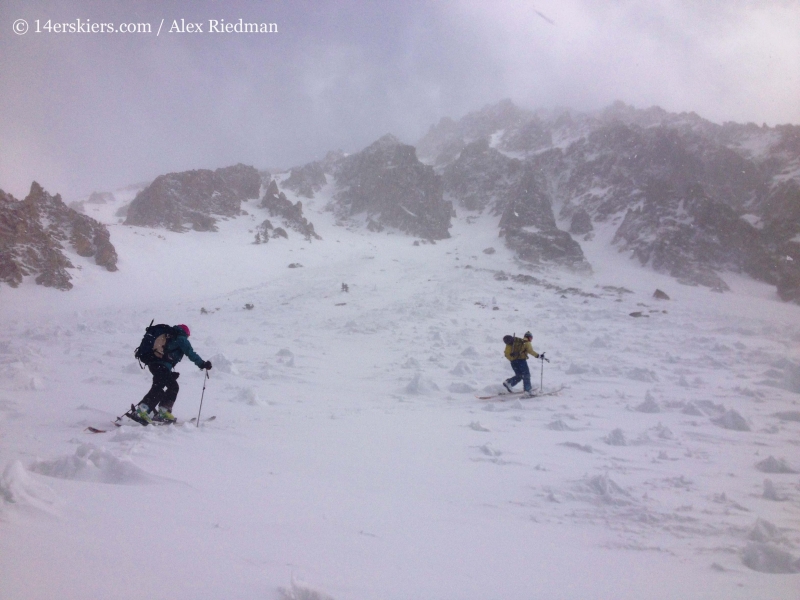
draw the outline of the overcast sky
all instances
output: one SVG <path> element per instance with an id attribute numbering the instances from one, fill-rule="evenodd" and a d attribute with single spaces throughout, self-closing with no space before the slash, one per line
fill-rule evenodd
<path id="1" fill-rule="evenodd" d="M 387 132 L 413 144 L 443 115 L 455 118 L 507 97 L 526 108 L 565 106 L 581 110 L 598 110 L 618 99 L 642 109 L 656 104 L 670 111 L 693 111 L 715 122 L 800 123 L 800 3 L 796 0 L 450 0 L 337 0 L 186 0 L 182 1 L 60 0 L 0 0 L 0 188 L 22 199 L 34 179 L 69 202 L 96 190 L 111 190 L 173 171 L 220 167 L 241 162 L 261 168 L 296 166 L 321 157 L 330 149 L 357 151 Z M 48 23 L 78 24 L 148 23 L 151 33 L 59 33 L 45 31 Z M 276 23 L 278 34 L 209 33 L 209 19 L 234 23 L 243 22 Z M 202 24 L 203 33 L 169 33 L 173 20 Z"/>

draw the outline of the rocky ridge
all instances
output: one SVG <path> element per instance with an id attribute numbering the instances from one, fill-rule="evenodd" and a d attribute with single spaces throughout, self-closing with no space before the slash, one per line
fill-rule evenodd
<path id="1" fill-rule="evenodd" d="M 241 215 L 241 203 L 246 200 L 260 197 L 261 176 L 253 166 L 237 165 L 212 171 L 204 169 L 161 175 L 137 195 L 128 208 L 125 224 L 150 227 L 161 227 L 180 232 L 189 229 L 200 231 L 216 231 L 217 217 L 235 217 Z"/>
<path id="2" fill-rule="evenodd" d="M 504 100 L 455 121 L 444 118 L 417 143 L 420 156 L 442 174 L 445 193 L 461 210 L 502 214 L 501 230 L 530 228 L 531 214 L 539 214 L 537 228 L 547 230 L 566 244 L 563 254 L 548 252 L 546 240 L 506 235 L 506 241 L 523 260 L 569 263 L 571 244 L 549 218 L 551 212 L 575 236 L 592 236 L 597 223 L 610 223 L 615 229 L 613 244 L 645 265 L 678 278 L 683 283 L 725 290 L 724 271 L 736 271 L 775 285 L 782 299 L 800 302 L 800 127 L 788 125 L 774 127 L 729 123 L 716 125 L 692 113 L 673 114 L 656 107 L 641 111 L 618 102 L 595 115 L 568 111 L 528 111 Z"/>
<path id="3" fill-rule="evenodd" d="M 331 151 L 323 160 L 296 167 L 274 180 L 245 165 L 162 175 L 139 193 L 128 208 L 126 224 L 182 230 L 215 231 L 217 219 L 239 217 L 242 201 L 258 198 L 263 184 L 267 185 L 259 206 L 282 223 L 265 220 L 256 230 L 256 244 L 287 235 L 286 229 L 297 231 L 308 240 L 320 238 L 303 214 L 302 202 L 291 202 L 278 186 L 309 199 L 330 184 L 333 197 L 327 207 L 343 226 L 364 226 L 376 232 L 388 228 L 429 240 L 447 239 L 456 208 L 466 213 L 468 221 L 483 212 L 498 218 L 498 233 L 524 264 L 565 266 L 582 272 L 590 269 L 579 243 L 592 239 L 599 225 L 613 234 L 610 243 L 647 267 L 672 275 L 682 283 L 726 291 L 725 273 L 732 270 L 775 285 L 781 299 L 800 303 L 800 127 L 710 122 L 693 113 L 671 114 L 657 107 L 641 110 L 618 103 L 591 115 L 567 110 L 527 111 L 506 100 L 455 120 L 444 118 L 414 148 L 388 134 L 354 155 Z M 5 281 L 20 281 L 22 271 L 39 272 L 29 259 L 24 267 L 4 267 Z M 59 287 L 68 283 L 59 270 L 47 266 L 41 279 Z M 78 241 L 82 252 L 104 253 Z M 85 202 L 108 202 L 104 194 L 98 194 Z M 42 264 L 58 264 L 55 256 Z"/>
<path id="4" fill-rule="evenodd" d="M 112 272 L 117 270 L 117 253 L 110 241 L 110 235 L 106 227 L 93 219 L 66 206 L 59 195 L 51 196 L 38 183 L 33 182 L 28 196 L 20 201 L 0 190 L 0 281 L 17 288 L 25 276 L 34 276 L 37 284 L 66 291 L 73 287 L 71 274 L 66 270 L 76 268 L 65 252 L 65 243 L 81 257 L 94 258 L 95 263 Z"/>

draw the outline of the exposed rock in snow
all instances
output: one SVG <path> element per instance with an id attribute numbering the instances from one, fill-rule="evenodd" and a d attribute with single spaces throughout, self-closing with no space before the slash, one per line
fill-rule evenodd
<path id="1" fill-rule="evenodd" d="M 240 215 L 242 201 L 259 197 L 261 177 L 254 167 L 238 164 L 234 166 L 212 170 L 204 169 L 161 175 L 137 195 L 128 208 L 125 224 L 150 227 L 161 227 L 180 232 L 188 228 L 200 231 L 216 231 L 216 216 L 233 217 Z"/>
<path id="2" fill-rule="evenodd" d="M 591 216 L 585 209 L 580 208 L 573 213 L 570 224 L 569 233 L 577 235 L 585 235 L 591 232 L 594 228 L 592 223 Z"/>
<path id="3" fill-rule="evenodd" d="M 611 431 L 608 435 L 604 437 L 604 442 L 609 445 L 616 446 L 626 446 L 627 442 L 624 433 L 621 429 L 618 428 Z"/>
<path id="4" fill-rule="evenodd" d="M 488 432 L 491 431 L 487 428 L 483 426 L 478 421 L 474 421 L 469 424 L 469 428 L 480 432 Z"/>
<path id="5" fill-rule="evenodd" d="M 595 475 L 597 476 L 587 477 L 579 483 L 574 486 L 579 498 L 595 503 L 618 506 L 629 505 L 633 503 L 633 499 L 630 494 L 622 488 L 606 475 Z"/>
<path id="6" fill-rule="evenodd" d="M 777 501 L 784 501 L 789 500 L 787 496 L 779 494 L 776 489 L 774 483 L 768 478 L 764 480 L 762 497 L 768 500 Z"/>
<path id="7" fill-rule="evenodd" d="M 561 230 L 557 227 L 546 183 L 542 178 L 539 171 L 531 166 L 526 166 L 510 188 L 500 221 L 501 236 L 505 237 L 506 244 L 515 251 L 522 260 L 538 264 L 550 263 L 568 267 L 581 272 L 587 272 L 591 270 L 580 246 L 567 232 Z"/>
<path id="8" fill-rule="evenodd" d="M 380 227 L 392 227 L 409 234 L 432 240 L 448 238 L 453 204 L 443 199 L 443 188 L 441 179 L 431 168 L 418 161 L 414 147 L 400 143 L 394 136 L 386 135 L 362 151 L 344 158 L 337 163 L 335 171 L 337 190 L 332 207 L 338 218 L 346 220 L 358 215 L 363 215 L 371 222 Z"/>
<path id="9" fill-rule="evenodd" d="M 514 188 L 522 168 L 522 162 L 506 156 L 490 146 L 487 139 L 480 139 L 466 146 L 457 159 L 445 168 L 442 174 L 445 192 L 451 196 L 459 206 L 471 211 L 482 211 L 489 207 L 494 214 L 500 214 L 513 196 Z"/>
<path id="10" fill-rule="evenodd" d="M 110 235 L 106 227 L 88 216 L 80 214 L 65 205 L 59 195 L 51 196 L 37 183 L 33 182 L 28 196 L 23 200 L 19 201 L 0 190 L 0 281 L 16 288 L 22 281 L 24 276 L 34 276 L 37 284 L 62 290 L 72 289 L 72 277 L 67 270 L 76 267 L 63 252 L 65 242 L 81 257 L 94 257 L 95 263 L 112 272 L 117 270 L 117 253 L 110 241 Z"/>
<path id="11" fill-rule="evenodd" d="M 767 473 L 773 473 L 777 474 L 781 473 L 786 474 L 793 474 L 798 472 L 790 467 L 787 463 L 785 459 L 777 459 L 770 455 L 769 457 L 755 464 L 756 468 L 760 471 Z"/>
<path id="12" fill-rule="evenodd" d="M 288 234 L 282 227 L 274 227 L 271 221 L 267 219 L 262 222 L 256 229 L 254 237 L 254 244 L 262 244 L 266 243 L 271 239 L 275 239 L 279 238 L 288 239 Z"/>
<path id="13" fill-rule="evenodd" d="M 760 572 L 778 574 L 790 574 L 800 572 L 800 559 L 796 558 L 788 552 L 776 546 L 769 544 L 753 542 L 748 544 L 744 549 L 742 553 L 742 562 L 749 568 Z"/>
<path id="14" fill-rule="evenodd" d="M 650 264 L 655 270 L 667 273 L 681 281 L 693 285 L 701 285 L 725 292 L 729 287 L 715 272 L 728 269 L 745 272 L 761 279 L 775 282 L 775 269 L 763 246 L 759 231 L 738 216 L 733 209 L 721 202 L 710 199 L 699 184 L 691 185 L 684 190 L 675 190 L 664 184 L 651 183 L 642 192 L 642 201 L 639 207 L 629 209 L 613 240 L 621 249 L 630 251 L 643 265 Z"/>
<path id="15" fill-rule="evenodd" d="M 271 180 L 261 201 L 261 206 L 269 211 L 271 216 L 282 218 L 285 226 L 297 231 L 309 241 L 313 239 L 321 240 L 320 236 L 315 232 L 313 224 L 303 216 L 302 203 L 299 201 L 294 204 L 288 200 L 283 192 L 279 192 L 276 182 Z M 285 236 L 285 231 L 278 227 L 270 237 L 275 237 L 281 235 Z M 267 232 L 267 224 L 272 225 L 267 220 L 262 225 L 260 231 L 263 233 Z M 283 234 L 278 233 L 279 229 Z"/>
<path id="16" fill-rule="evenodd" d="M 785 411 L 779 412 L 774 414 L 774 416 L 783 421 L 800 422 L 800 411 Z"/>
<path id="17" fill-rule="evenodd" d="M 658 413 L 662 411 L 658 403 L 653 398 L 648 396 L 645 400 L 634 408 L 637 412 L 650 413 Z"/>
<path id="18" fill-rule="evenodd" d="M 742 431 L 749 431 L 751 430 L 747 422 L 737 411 L 730 409 L 720 416 L 711 420 L 712 422 L 719 426 L 729 430 Z"/>
<path id="19" fill-rule="evenodd" d="M 418 142 L 419 155 L 443 171 L 447 191 L 469 210 L 501 205 L 519 172 L 530 169 L 537 173 L 561 219 L 570 219 L 570 234 L 587 235 L 594 230 L 593 222 L 612 222 L 617 229 L 614 242 L 650 267 L 669 274 L 686 283 L 725 291 L 724 271 L 733 270 L 776 285 L 783 300 L 800 302 L 800 147 L 800 127 L 788 125 L 773 128 L 731 123 L 716 125 L 693 114 L 673 114 L 656 107 L 641 111 L 617 102 L 600 113 L 583 114 L 562 110 L 550 112 L 522 110 L 506 100 L 469 114 L 458 121 L 443 119 Z"/>

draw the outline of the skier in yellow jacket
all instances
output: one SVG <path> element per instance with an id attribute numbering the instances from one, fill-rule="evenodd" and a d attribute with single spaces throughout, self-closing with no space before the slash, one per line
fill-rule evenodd
<path id="1" fill-rule="evenodd" d="M 527 362 L 529 356 L 536 358 L 540 356 L 531 346 L 532 335 L 529 331 L 524 334 L 522 339 L 507 335 L 503 339 L 506 345 L 505 350 L 505 356 L 510 362 L 515 375 L 503 382 L 503 386 L 511 393 L 514 386 L 521 381 L 523 381 L 524 393 L 527 396 L 533 396 L 530 374 Z"/>

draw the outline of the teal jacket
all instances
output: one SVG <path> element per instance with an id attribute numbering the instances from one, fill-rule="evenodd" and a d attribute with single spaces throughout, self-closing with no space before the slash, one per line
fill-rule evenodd
<path id="1" fill-rule="evenodd" d="M 178 335 L 168 340 L 165 346 L 165 358 L 156 362 L 172 369 L 185 355 L 196 365 L 202 369 L 205 361 L 194 351 L 186 335 Z"/>

